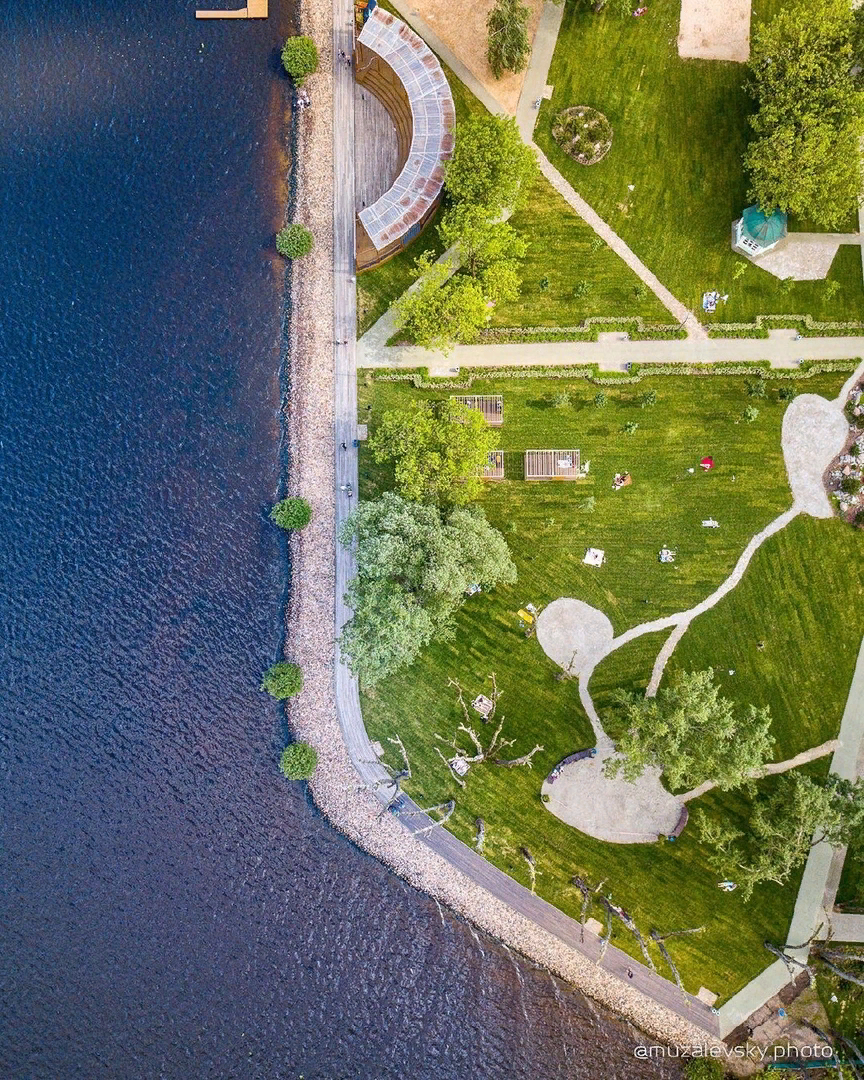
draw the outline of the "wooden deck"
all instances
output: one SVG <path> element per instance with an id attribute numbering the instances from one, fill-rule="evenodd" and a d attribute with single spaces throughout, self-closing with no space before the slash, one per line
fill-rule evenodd
<path id="1" fill-rule="evenodd" d="M 358 83 L 354 89 L 355 135 L 355 210 L 359 211 L 374 202 L 392 186 L 400 169 L 400 148 L 396 127 L 386 107 L 370 89 Z"/>
<path id="2" fill-rule="evenodd" d="M 525 450 L 525 480 L 574 480 L 582 478 L 580 458 L 580 450 Z"/>
<path id="3" fill-rule="evenodd" d="M 231 10 L 196 10 L 196 19 L 233 19 L 256 18 L 266 19 L 268 15 L 268 0 L 248 0 L 247 7 Z"/>
<path id="4" fill-rule="evenodd" d="M 482 412 L 486 421 L 489 426 L 501 426 L 503 422 L 503 395 L 469 395 L 463 396 L 451 395 L 451 400 Z"/>

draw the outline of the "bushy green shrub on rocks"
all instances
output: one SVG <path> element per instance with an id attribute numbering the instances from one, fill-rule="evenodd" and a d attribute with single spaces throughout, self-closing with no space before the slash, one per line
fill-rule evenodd
<path id="1" fill-rule="evenodd" d="M 287 497 L 274 505 L 269 516 L 274 523 L 287 530 L 299 530 L 306 526 L 311 519 L 311 507 L 306 499 L 298 497 Z"/>
<path id="2" fill-rule="evenodd" d="M 317 766 L 318 758 L 317 751 L 307 743 L 297 742 L 284 749 L 280 757 L 279 768 L 283 775 L 290 780 L 308 779 L 312 776 Z"/>
<path id="3" fill-rule="evenodd" d="M 278 700 L 284 700 L 297 694 L 303 689 L 303 676 L 301 668 L 296 664 L 285 662 L 278 662 L 270 667 L 264 675 L 261 682 L 260 689 L 265 691 Z"/>
<path id="4" fill-rule="evenodd" d="M 286 258 L 294 259 L 303 257 L 311 251 L 314 245 L 314 238 L 311 232 L 299 223 L 292 223 L 279 231 L 276 236 L 276 247 L 279 254 Z"/>
<path id="5" fill-rule="evenodd" d="M 282 63 L 285 70 L 294 81 L 297 86 L 301 86 L 308 75 L 313 74 L 317 71 L 319 62 L 318 51 L 314 41 L 309 36 L 297 35 L 287 39 L 283 47 L 281 55 Z"/>

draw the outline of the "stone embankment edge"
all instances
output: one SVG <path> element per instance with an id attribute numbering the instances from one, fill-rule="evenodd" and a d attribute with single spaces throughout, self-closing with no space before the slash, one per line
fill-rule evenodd
<path id="1" fill-rule="evenodd" d="M 317 805 L 335 827 L 414 886 L 425 891 L 496 938 L 567 981 L 660 1041 L 686 1046 L 722 1043 L 648 998 L 493 897 L 410 834 L 392 815 L 380 815 L 380 802 L 362 785 L 344 745 L 335 699 L 334 676 L 335 497 L 334 482 L 332 218 L 333 183 L 332 66 L 329 47 L 332 25 L 331 0 L 307 0 L 300 9 L 300 31 L 313 37 L 321 50 L 321 70 L 308 81 L 312 107 L 300 113 L 295 168 L 297 191 L 295 219 L 306 224 L 316 237 L 315 250 L 294 267 L 289 335 L 290 390 L 283 406 L 290 471 L 288 494 L 303 494 L 312 504 L 313 520 L 303 531 L 292 535 L 292 589 L 286 617 L 286 655 L 304 668 L 305 688 L 292 704 L 289 719 L 296 736 L 311 743 L 319 752 L 319 766 L 309 788 Z"/>

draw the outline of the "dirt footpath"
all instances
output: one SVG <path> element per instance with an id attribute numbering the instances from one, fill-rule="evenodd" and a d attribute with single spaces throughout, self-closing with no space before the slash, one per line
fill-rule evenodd
<path id="1" fill-rule="evenodd" d="M 454 53 L 507 112 L 515 114 L 524 79 L 525 71 L 517 75 L 505 74 L 499 81 L 493 77 L 486 60 L 488 33 L 486 26 L 487 17 L 494 5 L 494 0 L 483 0 L 469 5 L 455 0 L 419 0 L 412 8 Z M 526 28 L 532 43 L 543 6 L 543 0 L 521 0 L 532 11 Z"/>
<path id="2" fill-rule="evenodd" d="M 715 0 L 682 0 L 678 45 L 679 56 L 683 58 L 694 58 L 745 62 L 749 58 L 750 38 L 751 0 L 728 0 L 724 3 L 719 3 Z"/>

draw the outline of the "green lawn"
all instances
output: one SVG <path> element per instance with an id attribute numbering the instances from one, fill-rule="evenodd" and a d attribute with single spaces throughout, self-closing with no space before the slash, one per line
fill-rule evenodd
<path id="1" fill-rule="evenodd" d="M 746 181 L 741 166 L 752 102 L 742 88 L 746 69 L 739 64 L 679 59 L 676 44 L 681 0 L 657 0 L 639 20 L 592 13 L 588 0 L 568 0 L 548 81 L 554 85 L 553 99 L 542 104 L 534 137 L 556 167 L 683 303 L 699 311 L 703 291 L 715 288 L 731 297 L 709 321 L 750 321 L 757 313 L 808 314 L 821 319 L 860 320 L 864 307 L 860 251 L 841 247 L 829 276 L 842 284 L 837 297 L 827 299 L 823 282 L 796 282 L 788 293 L 780 281 L 730 251 L 730 226 L 746 205 Z M 561 109 L 576 104 L 590 104 L 606 114 L 615 130 L 612 149 L 600 163 L 584 168 L 560 151 L 550 134 L 554 118 Z M 753 28 L 780 9 L 781 0 L 753 0 Z M 742 277 L 734 280 L 732 274 L 737 262 L 748 265 Z M 791 228 L 812 226 L 791 221 Z"/>
<path id="2" fill-rule="evenodd" d="M 519 583 L 467 601 L 457 620 L 456 638 L 427 649 L 418 662 L 362 697 L 369 735 L 383 741 L 397 732 L 405 742 L 415 774 L 407 790 L 424 805 L 455 798 L 452 831 L 472 843 L 476 816 L 487 820 L 486 856 L 520 882 L 529 883 L 523 845 L 537 858 L 537 892 L 575 917 L 582 899 L 569 880 L 575 872 L 598 883 L 632 914 L 643 932 L 705 925 L 705 932 L 668 943 L 689 991 L 705 985 L 725 999 L 768 963 L 762 942 L 784 937 L 798 885 L 761 887 L 747 906 L 737 894 L 721 895 L 692 827 L 675 844 L 609 845 L 581 834 L 545 812 L 538 796 L 542 779 L 559 759 L 593 741 L 574 681 L 557 681 L 557 667 L 518 628 L 517 610 L 529 601 L 540 607 L 561 595 L 576 596 L 607 611 L 616 631 L 693 605 L 724 580 L 750 536 L 791 503 L 779 446 L 783 405 L 761 400 L 759 420 L 751 425 L 736 421 L 747 401 L 742 377 L 658 377 L 618 391 L 605 388 L 611 403 L 603 410 L 591 405 L 598 387 L 583 380 L 534 379 L 475 382 L 472 393 L 503 392 L 507 481 L 489 486 L 482 502 L 491 522 L 505 533 L 519 571 Z M 834 733 L 861 635 L 862 546 L 860 536 L 837 522 L 796 522 L 759 553 L 740 588 L 694 625 L 673 660 L 687 667 L 735 667 L 739 675 L 723 680 L 730 695 L 770 700 L 784 756 Z M 460 790 L 435 751 L 453 736 L 460 717 L 448 679 L 458 678 L 471 696 L 484 690 L 491 671 L 497 676 L 513 757 L 542 744 L 532 770 L 475 766 Z M 532 446 L 579 448 L 592 465 L 587 483 L 527 484 L 521 479 L 521 451 Z M 608 659 L 591 682 L 599 708 L 605 708 L 613 685 L 644 687 L 663 634 L 642 638 Z M 375 382 L 369 377 L 359 387 L 361 417 L 373 426 L 384 409 L 406 405 L 411 398 L 442 397 L 446 391 L 416 391 L 405 383 Z M 711 812 L 745 821 L 749 795 L 713 793 L 700 800 Z M 390 486 L 389 473 L 361 451 L 361 495 L 368 499 Z M 844 376 L 832 374 L 808 381 L 807 391 L 834 396 Z M 587 545 L 605 548 L 608 562 L 600 571 L 580 563 Z M 622 468 L 632 472 L 634 485 L 613 493 L 611 476 Z M 679 549 L 675 565 L 659 564 L 656 553 L 664 543 Z M 642 410 L 634 398 L 650 387 L 658 393 L 658 405 Z M 713 473 L 689 472 L 709 452 L 718 464 Z M 619 926 L 614 941 L 638 956 L 634 940 Z M 566 389 L 572 404 L 555 409 L 551 397 Z M 848 627 L 848 649 L 837 649 L 838 625 Z M 720 530 L 704 530 L 698 523 L 710 515 L 721 521 Z M 641 425 L 632 438 L 620 429 L 631 418 Z M 749 643 L 765 639 L 762 652 Z"/>

